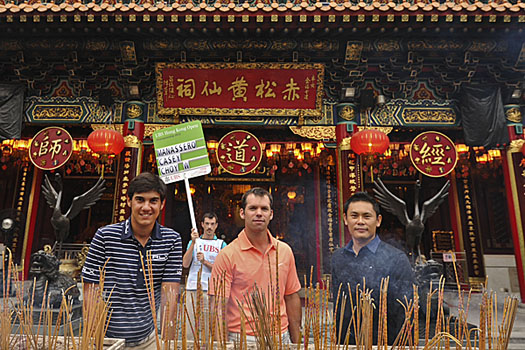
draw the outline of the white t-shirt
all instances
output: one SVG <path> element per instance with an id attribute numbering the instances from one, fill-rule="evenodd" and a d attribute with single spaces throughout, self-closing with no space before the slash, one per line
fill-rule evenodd
<path id="1" fill-rule="evenodd" d="M 226 245 L 224 241 L 215 237 L 212 240 L 197 238 L 194 245 L 192 261 L 188 275 L 186 286 L 186 290 L 197 290 L 197 278 L 199 270 L 202 264 L 201 284 L 203 292 L 208 290 L 208 281 L 211 275 L 211 269 L 197 260 L 197 253 L 202 251 L 205 260 L 213 264 L 220 250 Z M 190 241 L 188 247 L 192 245 Z"/>

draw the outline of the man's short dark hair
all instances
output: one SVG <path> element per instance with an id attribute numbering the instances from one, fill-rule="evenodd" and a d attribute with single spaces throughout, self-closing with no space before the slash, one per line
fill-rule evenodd
<path id="1" fill-rule="evenodd" d="M 204 214 L 201 221 L 203 224 L 206 218 L 211 219 L 215 218 L 215 219 L 218 224 L 218 218 L 217 214 L 216 214 L 213 212 L 208 212 Z"/>
<path id="2" fill-rule="evenodd" d="M 270 203 L 270 207 L 272 210 L 273 206 L 273 198 L 271 194 L 266 190 L 262 188 L 258 187 L 254 187 L 243 194 L 241 201 L 242 209 L 246 209 L 247 201 L 247 197 L 252 194 L 256 196 L 263 197 L 265 196 L 269 198 Z"/>
<path id="3" fill-rule="evenodd" d="M 161 178 L 157 175 L 148 172 L 144 172 L 132 179 L 129 185 L 127 194 L 130 201 L 135 193 L 143 193 L 147 192 L 152 191 L 159 193 L 162 202 L 166 197 L 167 189 L 166 185 Z"/>
<path id="4" fill-rule="evenodd" d="M 376 213 L 376 217 L 380 215 L 380 207 L 378 203 L 371 195 L 366 192 L 357 192 L 348 199 L 344 204 L 344 215 L 346 215 L 350 204 L 354 202 L 367 202 L 371 204 L 372 204 L 373 208 Z"/>

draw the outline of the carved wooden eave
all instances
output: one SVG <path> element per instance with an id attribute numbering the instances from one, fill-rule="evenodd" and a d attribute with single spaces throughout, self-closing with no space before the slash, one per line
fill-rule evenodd
<path id="1" fill-rule="evenodd" d="M 146 123 L 144 126 L 144 137 L 152 137 L 152 136 L 155 131 L 163 129 L 172 126 L 171 124 L 156 124 Z M 91 124 L 91 128 L 94 130 L 104 129 L 108 129 L 115 130 L 121 133 L 123 132 L 123 124 Z"/>
<path id="2" fill-rule="evenodd" d="M 353 102 L 359 102 L 360 90 L 371 89 L 389 99 L 453 100 L 463 84 L 497 84 L 509 90 L 522 86 L 525 63 L 525 44 L 524 40 L 525 6 L 524 0 L 514 3 L 507 0 L 471 3 L 463 0 L 425 3 L 419 0 L 415 3 L 375 1 L 287 2 L 233 2 L 225 0 L 200 1 L 178 0 L 168 3 L 150 1 L 125 3 L 120 0 L 106 0 L 97 3 L 74 0 L 59 3 L 37 1 L 4 3 L 0 0 L 0 30 L 6 34 L 0 38 L 0 65 L 3 69 L 3 81 L 20 83 L 27 87 L 27 97 L 88 97 L 96 99 L 103 90 L 110 91 L 115 101 L 128 99 L 129 87 L 138 87 L 141 100 L 151 102 L 156 96 L 154 64 L 165 62 L 211 62 L 215 63 L 246 62 L 263 62 L 321 63 L 325 66 L 324 89 L 326 100 L 335 104 L 341 102 L 341 92 L 344 87 L 353 87 L 357 93 Z M 382 117 L 393 113 L 377 114 L 379 125 L 403 125 Z M 166 122 L 179 121 L 171 116 L 164 121 L 160 116 L 150 122 Z M 159 115 L 152 104 L 148 109 L 150 117 Z M 102 122 L 99 117 L 83 121 L 89 123 Z M 330 125 L 334 118 L 327 118 L 319 124 Z M 336 111 L 327 108 L 327 115 L 333 116 Z"/>
<path id="3" fill-rule="evenodd" d="M 324 140 L 335 140 L 336 137 L 335 126 L 289 126 L 290 130 L 295 134 L 307 138 L 321 141 Z"/>
<path id="4" fill-rule="evenodd" d="M 522 152 L 522 149 L 525 143 L 525 140 L 522 139 L 512 140 L 511 142 L 508 149 L 510 153 L 515 153 Z"/>

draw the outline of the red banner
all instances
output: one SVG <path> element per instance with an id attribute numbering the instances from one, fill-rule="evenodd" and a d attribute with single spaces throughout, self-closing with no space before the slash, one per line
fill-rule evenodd
<path id="1" fill-rule="evenodd" d="M 419 134 L 412 142 L 410 148 L 410 154 L 411 160 L 414 166 L 419 171 L 425 175 L 432 177 L 442 177 L 447 175 L 455 168 L 458 157 L 456 148 L 453 142 L 445 135 L 438 132 L 430 131 Z"/>
<path id="2" fill-rule="evenodd" d="M 176 63 L 172 64 L 160 63 L 156 65 L 157 83 L 157 100 L 160 114 L 214 115 L 256 115 L 321 116 L 324 68 L 322 64 L 266 63 L 226 63 L 222 64 L 212 63 L 195 64 L 189 63 Z"/>

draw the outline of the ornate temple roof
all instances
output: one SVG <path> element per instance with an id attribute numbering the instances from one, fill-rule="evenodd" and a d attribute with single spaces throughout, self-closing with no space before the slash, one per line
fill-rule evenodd
<path id="1" fill-rule="evenodd" d="M 325 90 L 328 97 L 337 101 L 343 86 L 351 86 L 359 90 L 372 87 L 389 98 L 449 99 L 455 97 L 464 83 L 494 84 L 511 89 L 523 86 L 525 67 L 525 1 L 440 1 L 391 2 L 371 0 L 363 1 L 332 1 L 254 0 L 243 2 L 236 0 L 167 0 L 163 2 L 118 0 L 89 2 L 85 0 L 8 2 L 0 0 L 0 32 L 6 33 L 0 40 L 0 72 L 5 82 L 18 82 L 27 87 L 27 96 L 95 96 L 102 90 L 111 90 L 114 98 L 123 98 L 129 86 L 138 86 L 142 97 L 151 101 L 155 96 L 155 64 L 159 62 L 314 62 L 325 64 Z"/>
<path id="2" fill-rule="evenodd" d="M 194 15 L 207 17 L 232 15 L 237 16 L 269 16 L 332 15 L 336 16 L 369 15 L 387 16 L 418 15 L 457 16 L 461 15 L 496 16 L 509 16 L 506 20 L 510 21 L 510 17 L 517 17 L 519 22 L 525 23 L 525 2 L 504 0 L 483 2 L 459 1 L 417 1 L 413 2 L 403 1 L 334 1 L 319 2 L 309 1 L 287 1 L 273 2 L 260 0 L 243 2 L 237 2 L 225 0 L 207 1 L 200 1 L 176 0 L 170 3 L 147 1 L 140 1 L 132 2 L 111 0 L 107 1 L 91 2 L 71 0 L 60 3 L 53 3 L 41 1 L 17 2 L 10 2 L 4 0 L 0 1 L 0 17 L 10 16 L 19 17 L 22 22 L 27 19 L 23 16 L 53 15 L 68 16 L 95 16 L 106 15 L 143 16 L 184 15 L 189 16 Z M 7 17 L 7 21 L 13 21 L 13 17 Z M 263 21 L 263 17 L 256 20 Z"/>

